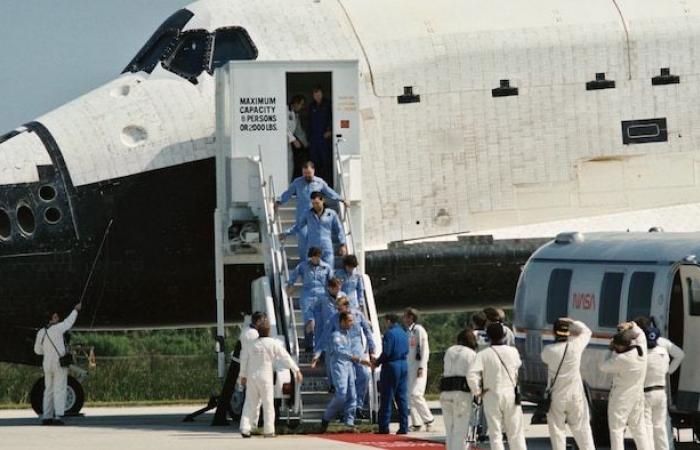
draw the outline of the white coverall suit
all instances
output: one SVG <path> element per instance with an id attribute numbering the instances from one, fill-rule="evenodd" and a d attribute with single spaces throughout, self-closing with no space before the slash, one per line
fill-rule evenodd
<path id="1" fill-rule="evenodd" d="M 671 359 L 668 372 L 669 375 L 674 374 L 679 368 L 685 356 L 684 351 L 670 340 L 664 337 L 659 337 L 657 340 L 657 345 L 666 349 Z M 675 447 L 674 442 L 673 429 L 671 423 L 670 415 L 667 415 L 667 422 L 668 436 L 667 438 L 669 449 L 673 450 Z M 670 394 L 669 390 L 667 386 L 667 396 Z"/>
<path id="2" fill-rule="evenodd" d="M 443 391 L 440 395 L 440 401 L 444 419 L 447 450 L 466 450 L 466 440 L 472 406 L 473 397 L 471 393 L 460 391 Z M 450 377 L 461 376 L 466 378 L 469 368 L 473 365 L 477 355 L 471 348 L 461 345 L 455 345 L 448 348 L 444 356 L 444 364 L 443 377 Z"/>
<path id="3" fill-rule="evenodd" d="M 282 343 L 272 337 L 263 337 L 256 340 L 247 350 L 244 358 L 241 362 L 241 376 L 246 378 L 246 397 L 240 423 L 240 434 L 251 434 L 251 424 L 257 424 L 257 416 L 261 403 L 263 407 L 264 425 L 264 434 L 269 435 L 274 434 L 274 422 L 275 418 L 274 401 L 274 386 L 273 373 L 275 366 L 291 369 L 295 374 L 299 372 L 299 368 L 284 347 Z"/>
<path id="4" fill-rule="evenodd" d="M 644 385 L 645 391 L 644 395 L 645 401 L 645 421 L 649 436 L 649 442 L 653 442 L 653 446 L 654 450 L 668 450 L 669 446 L 668 429 L 667 425 L 668 419 L 668 410 L 666 388 L 666 379 L 668 372 L 670 359 L 667 349 L 658 345 L 648 350 L 647 361 L 647 371 Z"/>
<path id="5" fill-rule="evenodd" d="M 61 418 L 65 412 L 68 368 L 60 366 L 59 358 L 66 354 L 64 339 L 64 333 L 71 329 L 77 318 L 78 312 L 74 309 L 64 321 L 49 326 L 38 331 L 35 342 L 34 349 L 35 353 L 43 356 L 43 366 L 45 386 L 43 400 L 43 419 Z"/>
<path id="6" fill-rule="evenodd" d="M 624 450 L 624 433 L 627 426 L 635 442 L 637 450 L 652 450 L 644 418 L 644 394 L 643 389 L 646 372 L 647 356 L 646 338 L 644 332 L 635 324 L 632 330 L 638 335 L 631 342 L 631 350 L 623 353 L 610 352 L 608 358 L 601 363 L 599 367 L 602 372 L 613 374 L 613 381 L 608 403 L 608 422 L 610 430 L 611 450 Z"/>
<path id="7" fill-rule="evenodd" d="M 409 352 L 407 357 L 408 365 L 408 390 L 409 408 L 413 427 L 420 427 L 425 423 L 429 424 L 433 422 L 434 418 L 426 401 L 424 396 L 426 388 L 428 369 L 428 361 L 430 353 L 429 348 L 428 335 L 424 327 L 415 323 L 410 325 L 408 329 L 409 341 Z M 422 377 L 417 377 L 417 373 L 419 368 L 423 369 Z"/>
<path id="8" fill-rule="evenodd" d="M 592 336 L 592 332 L 583 322 L 575 321 L 570 326 L 571 335 L 567 341 L 557 342 L 545 347 L 541 354 L 542 361 L 548 366 L 548 377 L 551 390 L 551 404 L 547 419 L 552 450 L 566 450 L 566 426 L 567 422 L 579 450 L 595 450 L 589 415 L 589 407 L 586 399 L 580 372 L 580 367 L 582 355 Z M 561 368 L 553 386 L 552 381 L 561 362 Z M 566 355 L 563 354 L 567 344 Z"/>
<path id="9" fill-rule="evenodd" d="M 487 422 L 491 450 L 504 450 L 502 435 L 504 430 L 508 438 L 510 450 L 526 450 L 523 414 L 521 406 L 515 404 L 515 387 L 517 383 L 518 370 L 522 364 L 519 354 L 516 348 L 505 345 L 494 345 L 478 353 L 473 364 L 468 373 L 467 380 L 471 391 L 475 396 L 482 393 L 481 381 L 483 380 L 483 407 Z"/>

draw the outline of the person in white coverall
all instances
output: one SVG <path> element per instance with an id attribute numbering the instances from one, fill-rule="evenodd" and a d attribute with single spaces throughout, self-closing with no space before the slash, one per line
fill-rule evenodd
<path id="1" fill-rule="evenodd" d="M 245 438 L 250 437 L 252 424 L 256 423 L 257 413 L 262 403 L 264 422 L 264 437 L 274 437 L 275 430 L 274 425 L 275 418 L 274 401 L 274 371 L 276 367 L 284 367 L 293 371 L 297 382 L 301 384 L 303 377 L 297 365 L 286 350 L 281 342 L 269 336 L 270 326 L 266 320 L 258 330 L 260 337 L 249 346 L 244 359 L 241 360 L 241 384 L 246 386 L 246 396 L 240 423 L 240 433 Z"/>
<path id="2" fill-rule="evenodd" d="M 589 415 L 589 408 L 585 394 L 580 369 L 582 355 L 592 336 L 591 330 L 582 322 L 566 318 L 560 318 L 554 325 L 553 330 L 555 338 L 555 343 L 546 346 L 541 353 L 542 360 L 548 367 L 548 385 L 551 403 L 547 416 L 551 445 L 553 450 L 566 450 L 566 425 L 568 424 L 579 450 L 595 450 Z"/>
<path id="3" fill-rule="evenodd" d="M 39 330 L 36 336 L 34 347 L 35 354 L 43 355 L 44 387 L 42 425 L 63 425 L 61 418 L 64 414 L 65 410 L 68 371 L 68 367 L 61 367 L 59 359 L 67 353 L 64 341 L 64 335 L 74 325 L 82 304 L 78 303 L 65 320 L 61 322 L 58 313 L 51 313 L 47 326 Z"/>
<path id="4" fill-rule="evenodd" d="M 428 432 L 434 420 L 424 395 L 426 389 L 428 369 L 428 362 L 430 353 L 428 335 L 424 327 L 418 324 L 418 312 L 413 308 L 409 308 L 404 312 L 403 321 L 409 337 L 408 370 L 408 401 L 413 431 L 419 431 L 424 423 Z"/>
<path id="5" fill-rule="evenodd" d="M 612 387 L 608 401 L 608 421 L 610 432 L 611 450 L 624 450 L 624 431 L 627 427 L 635 442 L 637 450 L 652 450 L 644 418 L 644 382 L 646 374 L 647 357 L 646 338 L 641 329 L 633 322 L 627 322 L 618 325 L 618 332 L 613 338 L 610 346 L 611 351 L 606 359 L 600 364 L 599 368 L 602 372 L 612 374 L 613 378 Z"/>
<path id="6" fill-rule="evenodd" d="M 650 440 L 653 444 L 654 450 L 669 450 L 669 442 L 667 425 L 668 417 L 668 410 L 666 388 L 666 382 L 670 359 L 667 349 L 657 344 L 661 333 L 656 327 L 650 326 L 645 331 L 648 351 L 647 360 L 647 370 L 644 385 L 645 411 L 644 417 Z"/>
<path id="7" fill-rule="evenodd" d="M 668 370 L 668 374 L 671 375 L 677 371 L 685 357 L 684 351 L 674 343 L 668 339 L 660 335 L 657 340 L 657 346 L 666 349 L 667 352 L 670 358 L 670 362 Z M 671 450 L 675 449 L 674 442 L 673 429 L 671 424 L 670 415 L 666 414 L 667 420 L 666 427 L 668 431 L 666 440 L 668 444 L 668 448 Z M 651 319 L 645 316 L 641 316 L 634 319 L 635 323 L 643 330 L 646 330 L 652 327 L 656 328 Z M 674 289 L 680 289 L 680 285 L 674 285 Z M 669 390 L 667 385 L 667 399 L 668 401 Z M 671 295 L 681 295 L 675 292 Z"/>
<path id="8" fill-rule="evenodd" d="M 241 345 L 239 356 L 239 369 L 238 384 L 240 384 L 242 373 L 240 370 L 240 362 L 244 359 L 249 348 L 259 337 L 258 329 L 267 321 L 267 315 L 263 312 L 256 311 L 252 315 L 250 324 L 246 327 L 242 328 L 239 337 L 239 341 Z M 251 423 L 258 424 L 259 415 L 259 407 Z"/>
<path id="9" fill-rule="evenodd" d="M 460 332 L 457 337 L 457 344 L 448 348 L 445 353 L 443 374 L 440 387 L 440 401 L 444 419 L 447 450 L 467 450 L 466 441 L 472 406 L 473 397 L 469 390 L 466 380 L 467 373 L 474 362 L 477 355 L 475 351 L 477 344 L 473 330 L 468 328 Z"/>
<path id="10" fill-rule="evenodd" d="M 488 432 L 491 450 L 504 450 L 502 434 L 504 430 L 507 436 L 510 450 L 526 450 L 523 413 L 516 392 L 518 371 L 521 366 L 522 362 L 517 349 L 505 344 L 506 334 L 503 325 L 499 323 L 493 323 L 487 326 L 487 333 L 492 346 L 477 353 L 475 361 L 468 373 L 467 379 L 470 390 L 476 396 L 480 396 L 483 400 L 483 406 L 488 425 Z"/>

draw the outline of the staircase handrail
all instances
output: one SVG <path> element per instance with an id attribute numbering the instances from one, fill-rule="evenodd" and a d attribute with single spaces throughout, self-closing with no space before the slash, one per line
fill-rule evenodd
<path id="1" fill-rule="evenodd" d="M 286 258 L 286 250 L 279 237 L 281 230 L 276 229 L 278 224 L 273 206 L 275 197 L 273 181 L 271 176 L 269 185 L 265 178 L 262 154 L 259 150 L 259 156 L 248 158 L 257 165 L 265 220 L 265 229 L 270 247 L 274 296 L 279 298 L 278 305 L 281 309 L 280 320 L 284 333 L 287 348 L 294 359 L 298 362 L 299 356 L 298 343 L 295 319 L 293 311 L 293 305 L 289 306 L 291 300 L 287 295 L 283 285 L 285 281 L 282 277 L 289 274 Z M 300 389 L 299 383 L 294 382 L 295 390 L 294 395 L 293 412 L 301 412 Z"/>
<path id="2" fill-rule="evenodd" d="M 272 227 L 275 250 L 279 260 L 280 271 L 277 275 L 281 287 L 280 294 L 286 320 L 289 325 L 287 332 L 289 343 L 289 350 L 292 356 L 297 363 L 299 362 L 299 350 L 296 319 L 294 312 L 294 307 L 292 298 L 288 296 L 284 286 L 289 278 L 289 269 L 287 260 L 286 247 L 284 243 L 280 238 L 282 231 L 282 226 L 280 216 L 272 207 Z M 296 413 L 302 413 L 301 390 L 300 384 L 295 382 L 293 409 Z M 269 182 L 270 196 L 274 204 L 277 197 L 274 185 L 274 178 L 270 175 Z"/>

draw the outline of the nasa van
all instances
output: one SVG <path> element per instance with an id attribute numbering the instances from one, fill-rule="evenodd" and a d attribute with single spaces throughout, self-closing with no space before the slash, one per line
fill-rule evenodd
<path id="1" fill-rule="evenodd" d="M 607 439 L 607 400 L 612 380 L 611 376 L 602 373 L 597 369 L 609 352 L 608 346 L 618 324 L 642 316 L 652 317 L 663 335 L 685 350 L 686 356 L 680 368 L 670 379 L 672 413 L 693 421 L 696 435 L 700 426 L 700 352 L 693 350 L 700 342 L 700 233 L 675 233 L 653 232 L 646 233 L 614 232 L 586 234 L 572 232 L 562 233 L 533 253 L 524 267 L 516 291 L 514 324 L 517 346 L 523 359 L 520 378 L 523 397 L 534 402 L 541 400 L 547 383 L 547 369 L 540 357 L 543 347 L 553 342 L 552 325 L 560 317 L 569 317 L 586 323 L 593 332 L 591 341 L 583 355 L 581 370 L 589 397 L 595 441 Z"/>

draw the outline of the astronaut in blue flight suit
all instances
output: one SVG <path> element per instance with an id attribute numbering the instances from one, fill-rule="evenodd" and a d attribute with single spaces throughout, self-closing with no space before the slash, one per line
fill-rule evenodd
<path id="1" fill-rule="evenodd" d="M 326 352 L 326 369 L 327 375 L 332 387 L 332 374 L 329 359 L 330 350 L 329 349 L 331 332 L 327 331 L 331 326 L 331 318 L 336 314 L 337 308 L 337 300 L 341 295 L 345 298 L 345 294 L 340 291 L 341 283 L 339 279 L 335 278 L 328 279 L 326 294 L 318 298 L 313 308 L 313 314 L 315 326 L 314 355 L 314 360 L 319 360 L 322 353 Z"/>
<path id="2" fill-rule="evenodd" d="M 322 192 L 327 199 L 338 201 L 343 201 L 347 207 L 349 203 L 341 199 L 340 195 L 331 188 L 328 185 L 323 179 L 315 176 L 315 167 L 313 162 L 309 161 L 304 163 L 302 170 L 303 176 L 297 178 L 292 181 L 287 189 L 275 203 L 276 208 L 280 205 L 285 204 L 294 196 L 296 197 L 296 211 L 295 216 L 297 224 L 304 214 L 311 209 L 311 193 L 316 192 Z M 301 227 L 297 230 L 299 255 L 305 255 L 307 250 L 307 231 L 306 227 Z"/>
<path id="3" fill-rule="evenodd" d="M 354 320 L 352 328 L 348 331 L 354 350 L 355 354 L 365 355 L 369 356 L 370 361 L 374 361 L 375 348 L 376 348 L 372 331 L 371 325 L 362 312 L 356 309 L 352 309 L 348 297 L 339 296 L 337 303 L 337 311 L 330 320 L 328 326 L 323 330 L 326 336 L 330 335 L 334 332 L 340 330 L 339 319 L 340 314 L 344 312 L 352 314 Z M 357 409 L 356 417 L 365 418 L 363 409 L 370 379 L 370 368 L 359 363 L 354 363 L 356 395 L 357 400 L 356 411 Z"/>
<path id="4" fill-rule="evenodd" d="M 307 245 L 310 246 L 321 248 L 322 252 L 322 260 L 332 268 L 334 267 L 334 256 L 333 237 L 340 243 L 339 252 L 341 256 L 345 255 L 347 251 L 345 233 L 341 222 L 337 214 L 334 210 L 325 207 L 323 193 L 316 191 L 311 194 L 311 198 L 312 208 L 305 213 L 295 224 L 283 233 L 282 238 L 290 235 L 296 232 L 303 227 L 307 227 Z"/>
<path id="5" fill-rule="evenodd" d="M 335 390 L 334 396 L 327 406 L 322 419 L 322 432 L 326 432 L 329 422 L 335 419 L 339 412 L 343 412 L 342 422 L 348 426 L 354 426 L 356 400 L 355 383 L 355 374 L 353 363 L 357 362 L 367 365 L 371 363 L 363 358 L 363 356 L 357 353 L 357 349 L 353 347 L 349 333 L 354 321 L 353 315 L 349 313 L 340 313 L 339 318 L 340 330 L 332 333 L 330 341 L 330 363 L 333 374 L 333 383 Z M 312 361 L 312 367 L 316 366 Z"/>
<path id="6" fill-rule="evenodd" d="M 300 262 L 291 273 L 287 282 L 287 293 L 291 296 L 294 284 L 300 276 L 303 282 L 302 293 L 300 300 L 302 315 L 305 326 L 305 346 L 307 351 L 311 352 L 313 348 L 314 332 L 315 324 L 313 310 L 318 299 L 326 295 L 326 287 L 329 281 L 332 277 L 332 270 L 326 263 L 321 260 L 321 250 L 316 247 L 310 247 L 308 253 L 308 260 Z"/>
<path id="7" fill-rule="evenodd" d="M 358 266 L 358 261 L 356 255 L 346 255 L 343 259 L 343 268 L 336 270 L 335 275 L 338 278 L 342 281 L 341 290 L 347 294 L 352 309 L 364 310 L 364 284 L 362 275 L 357 268 Z"/>
<path id="8" fill-rule="evenodd" d="M 397 434 L 408 434 L 408 391 L 407 387 L 408 375 L 407 357 L 409 350 L 409 336 L 399 323 L 399 317 L 395 314 L 385 314 L 385 322 L 387 329 L 383 337 L 382 346 L 382 353 L 376 361 L 377 366 L 381 365 L 379 388 L 380 393 L 379 428 L 377 434 L 388 434 L 392 408 L 392 402 L 395 398 L 398 407 L 399 421 L 399 429 Z"/>
<path id="9" fill-rule="evenodd" d="M 317 165 L 319 174 L 328 180 L 332 182 L 332 153 L 331 149 L 332 127 L 332 110 L 330 102 L 324 99 L 321 87 L 316 87 L 312 92 L 313 99 L 310 103 L 308 109 L 309 113 L 308 122 L 308 136 L 311 160 Z"/>

